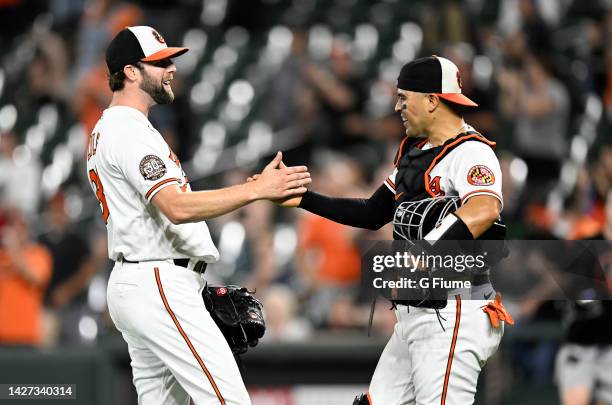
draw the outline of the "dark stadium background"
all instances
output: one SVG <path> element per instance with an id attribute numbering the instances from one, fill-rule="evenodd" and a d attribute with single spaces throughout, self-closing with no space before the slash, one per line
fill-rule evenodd
<path id="1" fill-rule="evenodd" d="M 3 232 L 17 232 L 44 246 L 50 259 L 48 282 L 38 290 L 43 299 L 39 309 L 22 313 L 20 300 L 0 300 L 0 329 L 9 330 L 13 322 L 27 316 L 41 317 L 40 340 L 4 341 L 0 330 L 0 383 L 77 383 L 79 404 L 135 404 L 127 349 L 105 311 L 105 286 L 112 264 L 106 257 L 106 234 L 97 202 L 85 175 L 86 138 L 110 98 L 103 55 L 108 40 L 125 25 L 152 25 L 172 44 L 190 47 L 188 54 L 176 60 L 175 104 L 154 108 L 149 117 L 178 155 L 194 189 L 207 189 L 242 182 L 281 149 L 288 164 L 307 164 L 314 178 L 312 189 L 333 195 L 366 196 L 378 187 L 392 168 L 393 155 L 403 135 L 399 117 L 393 111 L 396 78 L 401 66 L 416 57 L 434 54 L 452 59 L 462 71 L 463 91 L 481 107 L 465 114 L 466 121 L 495 141 L 503 172 L 504 216 L 512 239 L 584 239 L 601 233 L 610 221 L 612 162 L 610 127 L 612 113 L 612 9 L 609 1 L 546 0 L 384 1 L 350 0 L 181 0 L 177 1 L 51 0 L 0 0 L 0 227 Z M 364 391 L 395 320 L 387 302 L 378 304 L 371 336 L 367 337 L 369 301 L 360 288 L 359 241 L 390 238 L 391 228 L 365 232 L 331 224 L 299 210 L 286 210 L 262 201 L 208 223 L 223 259 L 208 270 L 210 282 L 243 284 L 255 289 L 265 304 L 269 330 L 263 342 L 242 359 L 254 404 L 350 404 L 354 395 Z M 506 305 L 516 320 L 480 379 L 478 404 L 556 404 L 559 400 L 553 379 L 555 354 L 563 337 L 563 303 L 535 293 L 528 299 L 514 300 L 506 294 Z M 511 267 L 512 277 L 537 291 L 539 268 L 551 258 L 535 254 Z M 0 266 L 0 290 L 8 278 Z"/>

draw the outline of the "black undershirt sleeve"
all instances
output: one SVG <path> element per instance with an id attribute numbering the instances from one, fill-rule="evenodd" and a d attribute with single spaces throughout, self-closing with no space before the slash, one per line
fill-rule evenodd
<path id="1" fill-rule="evenodd" d="M 365 229 L 375 230 L 380 228 L 392 220 L 393 216 L 394 200 L 394 195 L 383 183 L 374 193 L 369 199 L 351 198 L 335 198 L 322 195 L 309 190 L 303 195 L 299 207 L 318 215 L 342 224 Z"/>

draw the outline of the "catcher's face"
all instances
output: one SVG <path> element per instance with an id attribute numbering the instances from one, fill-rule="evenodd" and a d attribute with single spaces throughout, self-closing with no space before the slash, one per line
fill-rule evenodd
<path id="1" fill-rule="evenodd" d="M 166 58 L 155 62 L 143 62 L 144 68 L 142 71 L 142 80 L 140 83 L 140 88 L 144 91 L 149 94 L 156 104 L 168 104 L 173 102 L 174 96 L 171 85 L 174 75 L 176 71 L 176 67 L 170 58 Z"/>
<path id="2" fill-rule="evenodd" d="M 397 91 L 398 99 L 395 106 L 395 111 L 399 113 L 406 130 L 406 135 L 414 137 L 419 136 L 427 132 L 426 129 L 429 125 L 429 121 L 430 115 L 428 107 L 429 107 L 429 99 L 428 94 L 409 91 L 407 90 L 398 89 Z"/>

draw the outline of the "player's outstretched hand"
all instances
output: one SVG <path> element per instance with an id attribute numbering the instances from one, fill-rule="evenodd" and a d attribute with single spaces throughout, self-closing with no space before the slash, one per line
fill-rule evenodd
<path id="1" fill-rule="evenodd" d="M 274 159 L 265 167 L 261 174 L 252 177 L 246 181 L 253 184 L 260 199 L 279 200 L 299 196 L 306 192 L 306 185 L 311 183 L 311 179 L 306 166 L 299 166 L 287 167 L 282 162 L 282 153 L 278 152 Z"/>
<path id="2" fill-rule="evenodd" d="M 293 208 L 298 207 L 301 202 L 303 193 L 298 195 L 280 199 L 272 200 L 275 203 L 281 206 L 289 208 Z M 255 174 L 249 177 L 248 177 L 246 181 L 249 182 L 255 181 L 261 177 L 261 174 Z M 282 168 L 287 168 L 287 166 L 281 161 L 279 166 L 282 170 Z"/>

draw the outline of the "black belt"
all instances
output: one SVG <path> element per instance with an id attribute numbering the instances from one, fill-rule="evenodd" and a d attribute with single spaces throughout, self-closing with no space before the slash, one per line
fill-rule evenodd
<path id="1" fill-rule="evenodd" d="M 444 300 L 425 300 L 421 301 L 417 300 L 391 300 L 393 305 L 399 305 L 420 307 L 429 308 L 444 308 L 446 304 L 438 306 L 438 305 L 446 301 Z M 487 284 L 491 283 L 490 279 L 489 274 L 480 274 L 476 275 L 473 275 L 470 281 L 473 287 Z"/>
<path id="2" fill-rule="evenodd" d="M 195 272 L 203 274 L 205 271 L 207 267 L 207 262 L 203 261 L 198 261 L 195 265 L 193 269 Z M 181 267 L 188 268 L 188 266 L 190 259 L 186 258 L 183 258 L 179 259 L 172 259 L 175 265 Z M 137 264 L 141 262 L 137 261 L 131 261 L 124 258 L 120 260 L 126 263 Z"/>

